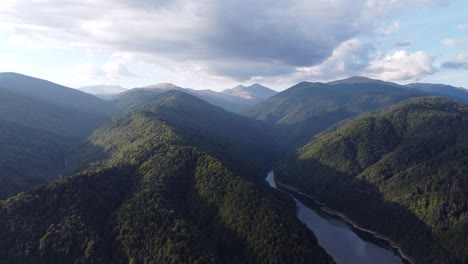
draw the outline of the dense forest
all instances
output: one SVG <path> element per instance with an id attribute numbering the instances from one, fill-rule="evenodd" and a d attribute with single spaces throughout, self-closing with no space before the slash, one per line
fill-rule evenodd
<path id="1" fill-rule="evenodd" d="M 106 158 L 95 168 L 36 189 L 18 195 L 0 203 L 0 257 L 4 263 L 68 263 L 282 263 L 332 263 L 331 259 L 318 245 L 312 233 L 295 219 L 294 203 L 285 195 L 252 183 L 243 175 L 238 174 L 225 165 L 222 160 L 192 145 L 193 136 L 155 117 L 152 112 L 138 111 L 116 118 L 94 135 Z"/>
<path id="2" fill-rule="evenodd" d="M 67 88 L 62 87 L 45 81 L 14 74 L 0 74 L 0 142 L 1 146 L 0 151 L 0 199 L 13 195 L 42 183 L 47 183 L 58 179 L 66 162 L 64 158 L 66 153 L 76 147 L 84 140 L 97 128 L 109 119 L 113 108 L 105 104 L 99 105 L 100 100 L 92 96 Z M 28 90 L 21 88 L 24 83 L 34 85 Z M 47 99 L 42 98 L 48 93 L 55 95 Z M 77 101 L 83 105 L 70 103 Z"/>
<path id="3" fill-rule="evenodd" d="M 317 134 L 336 123 L 359 114 L 386 107 L 410 98 L 424 95 L 422 91 L 380 81 L 365 78 L 359 82 L 351 80 L 345 80 L 335 83 L 320 83 L 302 82 L 244 111 L 244 115 L 273 124 L 281 133 L 281 140 L 287 143 L 291 150 L 300 147 L 309 141 Z"/>
<path id="4" fill-rule="evenodd" d="M 349 123 L 331 133 L 320 136 L 306 145 L 284 162 L 277 166 L 275 173 L 278 181 L 292 185 L 330 206 L 347 214 L 359 224 L 388 236 L 395 241 L 418 263 L 461 263 L 468 260 L 468 106 L 446 99 L 434 97 L 422 97 L 407 101 Z"/>
<path id="5" fill-rule="evenodd" d="M 225 110 L 187 93 L 177 90 L 156 92 L 143 89 L 130 90 L 114 100 L 107 102 L 60 85 L 16 74 L 2 74 L 0 82 L 0 244 L 0 263 L 334 263 L 306 226 L 297 220 L 294 202 L 285 194 L 269 188 L 264 182 L 265 172 L 276 162 L 275 174 L 280 183 L 291 185 L 346 214 L 363 226 L 390 237 L 417 263 L 461 263 L 468 260 L 468 106 L 444 98 L 424 97 L 425 92 L 394 84 L 360 77 L 328 83 L 300 83 L 262 102 L 245 112 L 246 117 Z M 311 141 L 283 161 L 288 152 Z"/>
<path id="6" fill-rule="evenodd" d="M 143 111 L 147 114 L 169 122 L 179 128 L 190 132 L 191 135 L 197 136 L 197 140 L 192 140 L 193 144 L 200 148 L 208 149 L 220 156 L 227 154 L 232 162 L 238 161 L 236 167 L 251 167 L 259 171 L 270 169 L 271 164 L 285 154 L 285 146 L 275 138 L 275 130 L 259 121 L 244 117 L 227 111 L 219 107 L 214 106 L 198 98 L 180 91 L 170 91 L 152 98 L 143 105 L 137 108 L 136 112 Z M 103 126 L 90 137 L 90 144 L 83 145 L 69 155 L 70 165 L 66 171 L 70 173 L 77 172 L 87 167 L 91 163 L 100 160 L 102 155 L 101 148 L 95 147 L 107 145 L 113 131 L 121 128 L 111 124 Z M 260 173 L 261 180 L 263 181 L 264 175 Z"/>

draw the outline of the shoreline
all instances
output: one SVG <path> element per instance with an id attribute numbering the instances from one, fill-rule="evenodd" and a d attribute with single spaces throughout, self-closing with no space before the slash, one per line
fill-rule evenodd
<path id="1" fill-rule="evenodd" d="M 413 260 L 407 255 L 406 255 L 398 244 L 389 238 L 381 234 L 369 229 L 360 226 L 353 220 L 342 212 L 329 208 L 323 203 L 318 201 L 312 196 L 309 195 L 302 192 L 298 189 L 292 186 L 276 181 L 274 182 L 280 187 L 309 198 L 319 206 L 320 210 L 328 214 L 339 218 L 350 225 L 354 228 L 358 230 L 369 234 L 373 236 L 378 239 L 385 241 L 393 248 L 397 250 L 402 259 L 412 264 L 414 264 Z"/>

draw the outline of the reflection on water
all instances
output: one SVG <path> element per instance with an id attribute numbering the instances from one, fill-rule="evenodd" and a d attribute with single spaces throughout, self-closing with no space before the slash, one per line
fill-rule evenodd
<path id="1" fill-rule="evenodd" d="M 293 197 L 298 209 L 297 216 L 316 236 L 320 245 L 326 250 L 328 254 L 332 256 L 336 263 L 341 264 L 400 264 L 404 263 L 399 255 L 390 248 L 368 241 L 357 235 L 347 223 L 339 219 L 325 215 L 321 212 L 317 212 L 303 204 L 302 202 Z M 271 187 L 277 188 L 274 178 L 273 172 L 269 172 L 266 179 Z"/>

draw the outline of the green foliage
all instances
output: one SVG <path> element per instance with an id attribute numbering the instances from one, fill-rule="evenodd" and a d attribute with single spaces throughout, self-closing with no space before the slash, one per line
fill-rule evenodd
<path id="1" fill-rule="evenodd" d="M 94 165 L 90 170 L 50 185 L 20 194 L 0 203 L 0 262 L 35 263 L 246 263 L 332 263 L 331 259 L 318 245 L 312 233 L 296 219 L 293 201 L 285 195 L 250 181 L 249 176 L 230 166 L 233 160 L 228 153 L 221 154 L 220 150 L 213 148 L 210 140 L 188 132 L 160 119 L 154 111 L 142 110 L 118 117 L 95 132 L 91 139 L 93 149 L 83 152 L 92 156 L 88 162 Z"/>
<path id="2" fill-rule="evenodd" d="M 92 163 L 105 158 L 107 153 L 112 149 L 136 140 L 136 148 L 147 148 L 145 139 L 134 139 L 134 130 L 123 131 L 129 123 L 145 122 L 154 118 L 166 121 L 180 129 L 190 133 L 190 141 L 192 145 L 211 152 L 230 160 L 230 163 L 235 163 L 240 167 L 256 167 L 262 170 L 270 169 L 272 165 L 284 152 L 285 146 L 275 139 L 275 131 L 261 122 L 232 113 L 207 103 L 191 95 L 178 91 L 170 91 L 151 99 L 147 105 L 140 107 L 135 111 L 114 119 L 114 122 L 109 123 L 97 130 L 90 139 L 90 144 L 82 146 L 70 158 L 69 172 L 76 172 Z M 119 148 L 119 157 L 122 158 L 133 153 L 128 147 Z M 156 134 L 151 137 L 157 137 L 162 131 L 151 131 L 154 126 L 143 127 L 145 134 Z M 264 177 L 261 173 L 258 178 L 262 182 Z M 121 142 L 116 141 L 115 137 L 120 138 Z M 145 115 L 145 120 L 140 119 Z M 114 141 L 113 145 L 108 143 Z"/>
<path id="3" fill-rule="evenodd" d="M 58 178 L 65 164 L 65 154 L 91 134 L 93 130 L 106 121 L 107 117 L 99 113 L 85 111 L 59 105 L 16 93 L 0 87 L 0 143 L 1 147 L 0 152 L 0 199 L 20 192 L 42 183 L 48 183 Z"/>
<path id="4" fill-rule="evenodd" d="M 362 225 L 386 235 L 399 243 L 407 253 L 415 259 L 417 263 L 460 263 L 468 258 L 468 176 L 468 106 L 445 99 L 434 97 L 424 97 L 410 100 L 368 116 L 355 120 L 331 133 L 322 136 L 306 145 L 277 168 L 276 174 L 279 181 L 293 185 L 324 202 L 328 205 L 344 212 Z"/>
<path id="5" fill-rule="evenodd" d="M 302 82 L 258 104 L 244 112 L 246 116 L 255 118 L 273 124 L 282 131 L 282 139 L 286 141 L 293 150 L 311 140 L 313 136 L 340 121 L 353 116 L 366 112 L 371 111 L 391 105 L 412 97 L 421 96 L 422 93 L 414 90 L 378 82 L 370 83 L 353 83 L 331 84 Z"/>

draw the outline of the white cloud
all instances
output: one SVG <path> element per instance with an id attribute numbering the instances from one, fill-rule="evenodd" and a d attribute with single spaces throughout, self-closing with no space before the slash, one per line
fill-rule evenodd
<path id="1" fill-rule="evenodd" d="M 13 72 L 17 70 L 18 68 L 17 60 L 17 56 L 15 54 L 5 53 L 0 53 L 0 72 Z"/>
<path id="2" fill-rule="evenodd" d="M 459 46 L 468 44 L 468 39 L 443 39 L 442 42 L 442 44 L 446 46 L 451 47 Z"/>
<path id="3" fill-rule="evenodd" d="M 422 51 L 412 53 L 408 53 L 404 50 L 400 50 L 376 60 L 370 62 L 369 66 L 365 71 L 366 75 L 370 77 L 390 81 L 416 81 L 426 75 L 430 75 L 436 72 L 437 68 L 433 65 L 435 58 Z"/>
<path id="4" fill-rule="evenodd" d="M 464 29 L 468 29 L 468 22 L 466 23 L 459 24 L 458 23 L 457 28 L 463 30 Z"/>
<path id="5" fill-rule="evenodd" d="M 112 56 L 107 62 L 100 66 L 90 62 L 82 64 L 77 65 L 68 70 L 69 73 L 76 75 L 78 75 L 87 80 L 102 80 L 111 81 L 120 79 L 126 77 L 136 77 L 137 75 L 132 72 L 127 68 L 125 64 L 126 62 L 125 55 L 117 53 L 112 55 Z"/>
<path id="6" fill-rule="evenodd" d="M 103 78 L 104 75 L 105 77 L 105 72 L 99 67 L 92 63 L 83 63 L 85 64 L 80 64 L 76 65 L 67 71 L 71 74 L 76 75 L 77 75 L 86 80 L 99 80 Z"/>
<path id="7" fill-rule="evenodd" d="M 353 39 L 342 44 L 333 51 L 333 55 L 322 63 L 311 67 L 306 67 L 298 68 L 297 72 L 276 77 L 268 78 L 262 78 L 258 80 L 275 85 L 284 85 L 293 82 L 293 83 L 305 80 L 314 81 L 329 81 L 352 76 L 366 76 L 372 78 L 395 82 L 410 81 L 417 81 L 425 76 L 435 74 L 439 69 L 434 65 L 435 58 L 421 51 L 410 53 L 404 50 L 393 51 L 380 57 L 375 58 L 374 52 L 368 43 L 364 43 L 357 39 Z M 254 79 L 249 81 L 255 81 Z"/>
<path id="8" fill-rule="evenodd" d="M 299 68 L 297 73 L 293 74 L 296 81 L 307 79 L 312 80 L 326 80 L 360 74 L 363 70 L 367 68 L 370 54 L 372 50 L 372 46 L 357 39 L 352 39 L 342 43 L 333 51 L 332 55 L 321 64 L 310 67 L 305 67 Z"/>

